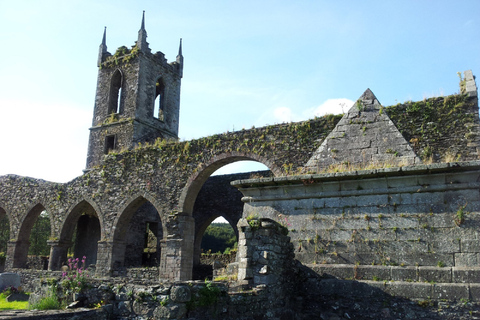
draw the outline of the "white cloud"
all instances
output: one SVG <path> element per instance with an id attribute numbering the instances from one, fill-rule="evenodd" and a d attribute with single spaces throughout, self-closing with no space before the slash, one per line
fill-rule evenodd
<path id="1" fill-rule="evenodd" d="M 304 118 L 310 118 L 322 116 L 328 114 L 339 114 L 346 113 L 354 105 L 354 101 L 344 98 L 337 99 L 329 99 L 320 105 L 306 110 L 302 113 Z"/>
<path id="2" fill-rule="evenodd" d="M 290 108 L 284 106 L 273 109 L 273 116 L 275 123 L 293 122 L 306 120 L 311 119 L 315 117 L 320 117 L 327 114 L 342 114 L 347 112 L 354 105 L 354 101 L 344 98 L 337 99 L 329 99 L 320 105 L 316 107 L 310 108 L 305 110 L 299 114 L 294 113 Z"/>

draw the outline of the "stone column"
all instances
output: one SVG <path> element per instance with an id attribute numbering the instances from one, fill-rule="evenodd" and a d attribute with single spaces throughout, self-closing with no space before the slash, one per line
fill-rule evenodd
<path id="1" fill-rule="evenodd" d="M 98 246 L 96 266 L 96 275 L 101 277 L 106 276 L 110 276 L 115 275 L 116 270 L 117 272 L 124 266 L 125 250 L 125 241 L 109 240 L 98 241 Z"/>
<path id="2" fill-rule="evenodd" d="M 161 242 L 161 260 L 159 270 L 159 277 L 163 280 L 180 281 L 191 280 L 192 276 L 194 243 L 194 235 L 195 225 L 193 217 L 182 214 L 170 217 L 167 223 L 168 234 Z"/>
<path id="3" fill-rule="evenodd" d="M 7 244 L 7 257 L 5 267 L 6 270 L 13 268 L 25 268 L 27 260 L 27 256 L 29 245 L 29 240 L 19 240 L 17 241 L 9 241 Z"/>
<path id="4" fill-rule="evenodd" d="M 7 248 L 5 266 L 5 271 L 11 270 L 14 266 L 14 257 L 16 245 L 17 242 L 15 241 L 8 241 L 7 244 Z"/>
<path id="5" fill-rule="evenodd" d="M 73 243 L 72 241 L 62 240 L 50 240 L 46 243 L 51 246 L 48 270 L 60 270 L 63 264 L 67 263 L 67 253 L 68 249 Z"/>

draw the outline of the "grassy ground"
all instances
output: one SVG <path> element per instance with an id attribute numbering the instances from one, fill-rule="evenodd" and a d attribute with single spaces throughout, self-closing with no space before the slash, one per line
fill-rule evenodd
<path id="1" fill-rule="evenodd" d="M 8 302 L 7 303 L 5 294 L 0 294 L 0 310 L 17 310 L 28 309 L 28 301 L 22 302 L 23 301 Z"/>

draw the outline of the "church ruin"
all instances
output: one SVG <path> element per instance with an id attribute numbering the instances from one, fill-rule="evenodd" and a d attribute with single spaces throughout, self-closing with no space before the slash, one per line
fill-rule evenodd
<path id="1" fill-rule="evenodd" d="M 181 41 L 175 61 L 169 63 L 161 52 L 152 53 L 146 40 L 145 22 L 143 18 L 137 40 L 133 48 L 121 47 L 112 55 L 107 50 L 105 32 L 99 49 L 97 86 L 85 173 L 66 184 L 12 175 L 0 176 L 0 216 L 7 216 L 10 224 L 10 239 L 7 244 L 5 270 L 25 269 L 31 229 L 40 214 L 47 211 L 51 224 L 50 251 L 48 270 L 59 270 L 67 258 L 67 252 L 73 245 L 75 257 L 87 256 L 98 277 L 120 277 L 126 275 L 129 267 L 145 265 L 158 267 L 158 280 L 183 281 L 192 279 L 192 270 L 199 260 L 201 238 L 206 228 L 215 218 L 223 215 L 239 234 L 239 251 L 236 264 L 239 282 L 246 285 L 272 284 L 269 274 L 278 276 L 275 250 L 260 250 L 249 236 L 262 227 L 275 230 L 275 237 L 285 244 L 282 228 L 272 227 L 273 221 L 287 229 L 295 259 L 319 274 L 330 274 L 343 279 L 371 280 L 375 278 L 405 282 L 414 295 L 441 298 L 444 290 L 480 299 L 480 160 L 480 134 L 477 89 L 472 71 L 466 71 L 461 78 L 459 94 L 384 107 L 368 88 L 345 115 L 331 115 L 296 123 L 282 124 L 227 133 L 182 142 L 178 141 L 180 90 L 184 64 Z M 264 164 L 271 170 L 259 178 L 244 174 L 210 178 L 211 174 L 224 165 L 242 160 L 254 160 Z M 402 295 L 401 287 L 385 284 L 383 289 Z M 277 255 L 293 259 L 286 250 L 279 249 Z M 441 285 L 426 287 L 425 281 L 435 281 Z"/>

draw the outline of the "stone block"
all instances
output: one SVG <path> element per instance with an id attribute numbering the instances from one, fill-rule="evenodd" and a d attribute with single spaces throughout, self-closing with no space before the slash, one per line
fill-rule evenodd
<path id="1" fill-rule="evenodd" d="M 358 197 L 357 201 L 357 205 L 360 206 L 380 206 L 388 203 L 388 195 L 368 195 L 366 196 Z"/>
<path id="2" fill-rule="evenodd" d="M 454 214 L 450 213 L 436 213 L 432 214 L 429 214 L 422 217 L 421 216 L 420 223 L 421 225 L 425 224 L 429 227 L 440 228 L 451 228 L 456 227 L 454 220 Z"/>
<path id="3" fill-rule="evenodd" d="M 469 286 L 470 298 L 471 296 L 472 301 L 480 301 L 480 283 L 470 283 Z"/>
<path id="4" fill-rule="evenodd" d="M 445 253 L 456 253 L 460 252 L 460 240 L 456 239 L 450 239 L 446 240 L 439 240 L 430 242 L 432 252 Z"/>
<path id="5" fill-rule="evenodd" d="M 444 283 L 438 283 L 433 285 L 433 290 L 432 299 L 439 300 L 444 299 L 452 301 L 463 299 L 469 299 L 469 288 L 467 284 L 451 283 L 446 284 Z"/>
<path id="6" fill-rule="evenodd" d="M 350 264 L 346 265 L 337 264 L 339 265 L 319 264 L 321 265 L 309 265 L 310 268 L 314 271 L 321 276 L 326 277 L 334 277 L 340 279 L 353 279 L 354 274 L 353 267 L 354 266 Z"/>
<path id="7" fill-rule="evenodd" d="M 455 253 L 455 266 L 458 267 L 475 267 L 479 265 L 479 254 L 477 253 Z"/>
<path id="8" fill-rule="evenodd" d="M 418 279 L 418 274 L 417 267 L 409 266 L 408 267 L 392 266 L 391 269 L 391 280 L 396 281 L 417 281 Z"/>
<path id="9" fill-rule="evenodd" d="M 393 296 L 397 296 L 404 297 L 410 299 L 429 299 L 432 295 L 433 285 L 428 283 L 399 282 L 387 282 L 385 285 L 385 291 L 389 294 Z"/>
<path id="10" fill-rule="evenodd" d="M 360 280 L 390 280 L 391 276 L 390 268 L 385 266 L 359 265 L 354 267 L 354 275 L 355 279 Z"/>
<path id="11" fill-rule="evenodd" d="M 416 178 L 408 177 L 388 177 L 387 180 L 387 186 L 390 188 L 395 188 L 411 186 L 416 186 L 417 182 Z M 410 194 L 401 194 L 402 199 L 406 200 L 411 199 Z"/>
<path id="12" fill-rule="evenodd" d="M 452 282 L 452 272 L 451 268 L 445 267 L 446 268 L 434 267 L 427 266 L 425 267 L 421 266 L 423 267 L 418 267 L 418 280 L 422 282 L 435 282 L 448 283 Z"/>
<path id="13" fill-rule="evenodd" d="M 480 268 L 478 267 L 470 267 L 472 268 L 464 267 L 455 267 L 453 268 L 452 269 L 452 277 L 453 282 L 458 283 L 480 283 Z"/>
<path id="14" fill-rule="evenodd" d="M 418 252 L 414 254 L 410 254 L 406 253 L 396 255 L 397 263 L 403 263 L 410 266 L 437 266 L 438 262 L 442 262 L 445 267 L 453 267 L 453 254 L 428 253 L 420 253 Z"/>
<path id="15" fill-rule="evenodd" d="M 353 230 L 362 229 L 366 229 L 368 226 L 368 221 L 362 218 L 360 219 L 356 219 L 347 218 L 343 219 L 340 219 L 336 221 L 335 226 L 340 229 L 355 229 Z"/>
<path id="16" fill-rule="evenodd" d="M 444 199 L 444 193 L 442 192 L 421 192 L 417 193 L 413 193 L 412 196 L 412 200 L 414 204 L 426 204 L 428 205 L 432 203 L 443 203 Z M 427 212 L 427 210 L 422 210 L 423 212 Z"/>
<path id="17" fill-rule="evenodd" d="M 480 251 L 480 240 L 476 240 L 462 239 L 461 242 L 461 252 L 466 253 L 479 253 Z"/>

